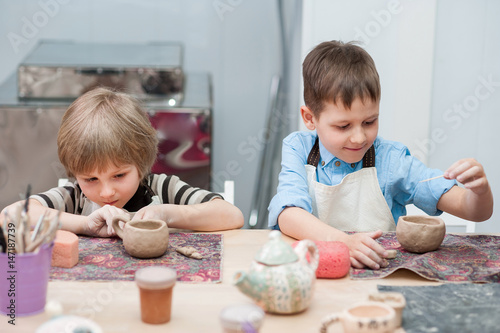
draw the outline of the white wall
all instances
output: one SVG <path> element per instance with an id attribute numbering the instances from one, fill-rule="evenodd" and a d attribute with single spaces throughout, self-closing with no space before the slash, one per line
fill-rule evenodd
<path id="1" fill-rule="evenodd" d="M 383 138 L 404 142 L 412 151 L 417 149 L 419 140 L 424 140 L 428 137 L 429 108 L 431 101 L 432 64 L 434 49 L 435 1 L 416 2 L 405 0 L 396 0 L 386 1 L 382 0 L 370 1 L 356 0 L 350 1 L 332 0 L 317 0 L 313 1 L 304 1 L 302 45 L 303 57 L 317 44 L 327 40 L 358 41 L 373 57 L 381 79 L 382 95 L 380 110 L 380 128 L 379 133 Z M 427 158 L 423 153 L 421 158 L 424 162 Z"/>
<path id="2" fill-rule="evenodd" d="M 429 166 L 444 169 L 460 158 L 473 157 L 482 163 L 488 177 L 494 196 L 497 200 L 500 196 L 500 174 L 498 170 L 499 161 L 497 144 L 500 138 L 498 127 L 500 119 L 500 23 L 497 16 L 500 11 L 500 2 L 492 0 L 465 1 L 440 0 L 437 4 L 436 42 L 430 130 L 431 134 L 440 132 L 439 136 L 431 136 L 425 149 L 429 154 Z M 493 217 L 489 220 L 475 225 L 476 232 L 500 232 L 499 214 L 495 206 Z"/>
<path id="3" fill-rule="evenodd" d="M 0 82 L 9 75 L 29 52 L 39 39 L 63 39 L 90 42 L 122 42 L 181 41 L 185 45 L 184 61 L 185 71 L 210 71 L 213 75 L 214 108 L 213 119 L 214 138 L 213 143 L 213 173 L 217 191 L 222 190 L 222 181 L 228 177 L 235 180 L 235 203 L 247 216 L 249 208 L 261 146 L 255 140 L 261 134 L 264 127 L 268 104 L 268 93 L 271 79 L 280 69 L 280 51 L 278 47 L 278 18 L 276 1 L 260 0 L 245 1 L 221 0 L 87 0 L 83 1 L 57 0 L 0 0 Z M 10 42 L 14 35 L 21 36 L 20 42 Z M 246 148 L 243 153 L 238 147 Z M 33 24 L 36 29 L 28 29 Z"/>

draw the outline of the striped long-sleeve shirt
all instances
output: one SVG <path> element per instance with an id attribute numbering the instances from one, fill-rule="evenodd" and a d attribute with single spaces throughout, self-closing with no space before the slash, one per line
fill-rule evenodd
<path id="1" fill-rule="evenodd" d="M 153 197 L 157 195 L 159 203 L 184 205 L 201 203 L 209 201 L 215 198 L 223 198 L 218 194 L 191 186 L 181 180 L 177 176 L 161 174 L 150 174 L 146 179 L 145 183 L 140 185 L 138 189 L 134 195 L 123 208 L 130 212 L 135 212 L 153 202 Z M 74 182 L 69 182 L 62 187 L 53 188 L 45 192 L 29 197 L 38 201 L 44 206 L 74 214 L 81 215 L 88 215 L 100 207 L 85 196 L 77 182 Z"/>

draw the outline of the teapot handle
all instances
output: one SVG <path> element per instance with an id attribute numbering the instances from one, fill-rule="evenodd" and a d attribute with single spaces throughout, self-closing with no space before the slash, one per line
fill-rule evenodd
<path id="1" fill-rule="evenodd" d="M 301 261 L 305 261 L 305 262 L 314 272 L 317 269 L 319 261 L 319 252 L 316 245 L 313 241 L 309 240 L 302 240 L 296 245 L 295 250 L 299 257 Z M 309 260 L 307 260 L 307 252 L 309 255 Z"/>

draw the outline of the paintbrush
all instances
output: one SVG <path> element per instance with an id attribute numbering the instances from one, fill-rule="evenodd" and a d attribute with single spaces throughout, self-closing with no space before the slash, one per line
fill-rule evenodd
<path id="1" fill-rule="evenodd" d="M 3 253 L 5 253 L 7 252 L 8 236 L 8 229 L 10 228 L 8 220 L 10 220 L 10 216 L 8 214 L 6 209 L 4 212 L 4 228 L 6 229 L 6 233 L 4 233 L 3 229 L 2 232 L 0 242 L 3 246 Z M 0 228 L 1 230 L 1 226 Z"/>
<path id="2" fill-rule="evenodd" d="M 1 251 L 2 253 L 6 253 L 7 247 L 6 240 L 3 231 L 2 227 L 0 225 L 0 245 Z"/>
<path id="3" fill-rule="evenodd" d="M 14 211 L 14 216 L 7 215 L 10 221 L 14 227 L 15 243 L 15 250 L 17 254 L 24 254 L 24 243 L 23 226 L 21 217 L 23 206 L 21 202 L 19 202 L 13 207 Z"/>
<path id="4" fill-rule="evenodd" d="M 25 198 L 24 213 L 26 214 L 28 213 L 29 203 L 29 199 L 31 191 L 31 186 L 32 185 L 28 184 Z"/>
<path id="5" fill-rule="evenodd" d="M 442 175 L 434 177 L 419 181 L 419 183 L 425 182 L 436 179 L 443 177 L 445 175 Z"/>
<path id="6" fill-rule="evenodd" d="M 31 236 L 31 240 L 32 242 L 37 238 L 39 231 L 40 233 L 41 227 L 41 226 L 44 220 L 47 213 L 47 211 L 44 211 L 44 212 L 39 218 L 36 224 L 33 232 Z"/>
<path id="7" fill-rule="evenodd" d="M 25 198 L 25 203 L 22 211 L 20 215 L 21 221 L 22 230 L 21 237 L 23 237 L 23 239 L 24 251 L 30 242 L 30 229 L 28 213 L 29 207 L 29 199 L 31 191 L 31 186 L 32 185 L 28 184 L 26 193 Z"/>

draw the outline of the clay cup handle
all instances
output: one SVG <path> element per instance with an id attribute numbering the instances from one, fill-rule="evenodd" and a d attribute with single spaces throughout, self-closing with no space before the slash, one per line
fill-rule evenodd
<path id="1" fill-rule="evenodd" d="M 122 239 L 123 239 L 123 230 L 120 226 L 119 222 L 121 222 L 122 221 L 126 223 L 130 221 L 130 216 L 125 214 L 121 214 L 114 216 L 112 219 L 112 226 L 118 236 Z"/>
<path id="2" fill-rule="evenodd" d="M 339 320 L 340 320 L 340 315 L 337 313 L 333 313 L 323 318 L 321 321 L 320 333 L 327 333 L 328 326 L 329 326 Z"/>

